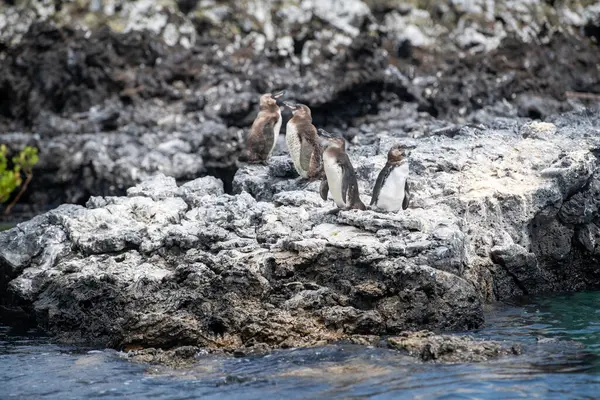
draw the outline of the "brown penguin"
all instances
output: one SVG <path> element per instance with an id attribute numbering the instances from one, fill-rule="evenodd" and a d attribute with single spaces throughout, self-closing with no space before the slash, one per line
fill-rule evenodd
<path id="1" fill-rule="evenodd" d="M 285 106 L 292 110 L 293 115 L 286 125 L 286 143 L 295 168 L 299 175 L 310 180 L 317 179 L 323 176 L 322 161 L 322 150 L 316 128 L 312 123 L 312 117 L 310 108 L 302 104 L 293 104 L 284 102 Z"/>
<path id="2" fill-rule="evenodd" d="M 250 163 L 261 163 L 266 164 L 275 147 L 281 126 L 282 120 L 280 109 L 277 103 L 277 99 L 284 95 L 285 91 L 281 91 L 274 93 L 264 94 L 260 97 L 259 112 L 253 123 L 248 136 L 245 154 L 240 157 L 240 161 L 246 161 Z"/>
<path id="3" fill-rule="evenodd" d="M 323 162 L 326 179 L 322 181 L 320 189 L 320 194 L 323 200 L 327 200 L 328 191 L 331 194 L 338 208 L 345 209 L 356 209 L 365 210 L 366 208 L 359 195 L 358 184 L 356 174 L 351 162 L 345 150 L 345 141 L 343 137 L 329 133 L 323 129 L 319 129 L 319 133 L 325 138 L 327 146 L 323 153 Z"/>

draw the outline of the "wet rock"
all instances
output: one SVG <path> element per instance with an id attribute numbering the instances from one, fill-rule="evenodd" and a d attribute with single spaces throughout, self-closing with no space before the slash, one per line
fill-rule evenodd
<path id="1" fill-rule="evenodd" d="M 422 332 L 406 333 L 400 336 L 387 339 L 389 347 L 406 353 L 411 356 L 426 362 L 447 363 L 479 362 L 503 356 L 522 354 L 522 348 L 518 345 L 508 345 L 492 341 L 479 340 L 465 336 L 437 335 L 431 332 L 421 331 Z"/>
<path id="2" fill-rule="evenodd" d="M 575 348 L 576 349 L 585 349 L 585 344 L 581 342 L 569 340 L 566 340 L 554 337 L 546 337 L 536 336 L 536 343 L 539 345 L 547 345 L 559 348 L 562 348 L 566 350 Z"/>
<path id="3" fill-rule="evenodd" d="M 121 357 L 130 361 L 147 364 L 154 364 L 171 368 L 190 368 L 201 354 L 202 356 L 202 348 L 191 346 L 182 346 L 173 349 L 167 350 L 151 348 L 147 349 L 138 349 L 132 348 L 128 351 L 121 353 Z"/>

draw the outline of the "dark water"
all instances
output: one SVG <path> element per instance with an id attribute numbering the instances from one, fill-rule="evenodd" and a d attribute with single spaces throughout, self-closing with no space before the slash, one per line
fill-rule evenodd
<path id="1" fill-rule="evenodd" d="M 54 345 L 46 339 L 27 333 L 16 334 L 7 328 L 0 328 L 0 399 L 44 399 L 121 398 L 134 399 L 312 399 L 316 398 L 375 399 L 409 398 L 414 399 L 553 399 L 600 398 L 600 292 L 532 298 L 525 303 L 492 308 L 487 317 L 487 326 L 474 336 L 523 343 L 526 354 L 485 363 L 447 365 L 417 364 L 394 352 L 382 349 L 339 345 L 313 349 L 289 350 L 252 358 L 201 358 L 199 366 L 190 370 L 177 371 L 126 362 L 118 352 L 110 350 L 87 350 Z"/>

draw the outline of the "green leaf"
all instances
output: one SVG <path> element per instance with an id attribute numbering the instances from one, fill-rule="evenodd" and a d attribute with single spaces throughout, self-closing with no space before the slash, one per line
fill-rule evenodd
<path id="1" fill-rule="evenodd" d="M 27 176 L 34 174 L 32 168 L 39 161 L 38 152 L 38 148 L 27 146 L 16 156 L 12 158 L 13 165 L 11 170 L 9 169 L 7 155 L 8 150 L 6 145 L 0 145 L 0 203 L 4 203 L 9 200 L 12 193 L 23 184 L 23 179 L 22 172 Z"/>

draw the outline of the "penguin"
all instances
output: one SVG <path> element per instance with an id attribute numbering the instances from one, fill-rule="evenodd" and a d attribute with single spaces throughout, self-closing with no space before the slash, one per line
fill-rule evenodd
<path id="1" fill-rule="evenodd" d="M 293 116 L 288 122 L 286 126 L 286 143 L 296 171 L 303 178 L 311 180 L 318 179 L 323 177 L 322 159 L 322 150 L 316 127 L 312 123 L 312 117 L 310 108 L 303 104 L 292 104 L 288 102 L 282 103 L 292 111 Z"/>
<path id="2" fill-rule="evenodd" d="M 407 157 L 407 151 L 410 147 L 398 144 L 391 147 L 388 152 L 386 164 L 379 174 L 374 187 L 370 205 L 389 212 L 393 212 L 398 211 L 401 207 L 404 211 L 408 208 L 410 200 L 410 194 L 408 182 L 409 168 L 409 163 Z"/>
<path id="3" fill-rule="evenodd" d="M 323 136 L 325 149 L 323 153 L 323 163 L 325 175 L 325 179 L 321 182 L 320 191 L 321 198 L 327 201 L 327 194 L 330 192 L 338 208 L 345 209 L 354 209 L 365 210 L 366 208 L 360 198 L 357 179 L 355 171 L 348 156 L 345 151 L 345 140 L 341 136 L 330 133 L 320 128 L 318 133 Z"/>
<path id="4" fill-rule="evenodd" d="M 248 136 L 245 154 L 240 157 L 240 161 L 245 161 L 251 163 L 260 163 L 265 164 L 275 148 L 282 122 L 281 110 L 277 104 L 277 99 L 284 95 L 286 91 L 279 91 L 281 92 L 263 94 L 260 98 L 259 107 L 259 112 L 253 123 Z"/>

